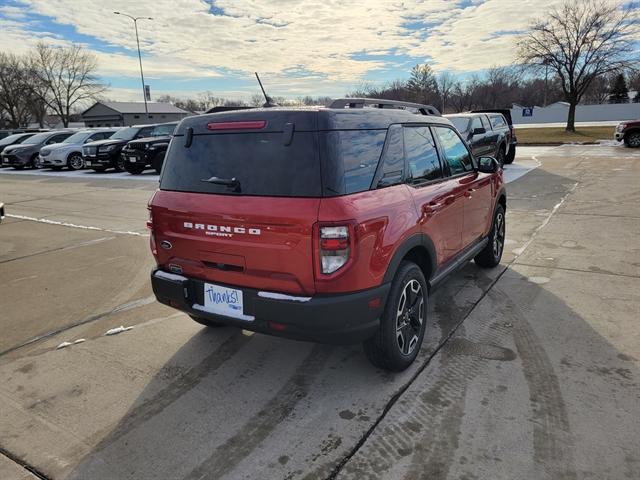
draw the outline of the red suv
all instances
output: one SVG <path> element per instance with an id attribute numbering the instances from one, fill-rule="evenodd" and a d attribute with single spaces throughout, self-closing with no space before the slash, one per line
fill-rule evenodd
<path id="1" fill-rule="evenodd" d="M 363 342 L 367 357 L 378 367 L 398 371 L 407 368 L 417 355 L 425 333 L 429 291 L 453 271 L 473 258 L 482 267 L 495 267 L 500 261 L 504 244 L 506 196 L 500 166 L 493 157 L 475 159 L 451 123 L 429 106 L 369 99 L 343 99 L 326 108 L 269 108 L 225 112 L 186 118 L 177 127 L 167 153 L 158 190 L 149 202 L 152 252 L 158 264 L 150 276 L 157 300 L 188 313 L 194 320 L 208 326 L 231 325 L 258 332 L 298 339 L 331 343 Z"/>

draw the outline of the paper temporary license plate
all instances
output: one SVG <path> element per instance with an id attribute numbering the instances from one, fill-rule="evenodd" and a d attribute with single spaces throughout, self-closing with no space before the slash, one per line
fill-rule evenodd
<path id="1" fill-rule="evenodd" d="M 131 157 L 128 157 L 130 162 L 133 163 L 135 163 L 137 160 L 137 158 L 133 156 L 129 156 Z"/>
<path id="2" fill-rule="evenodd" d="M 244 315 L 243 302 L 243 291 L 208 283 L 204 283 L 204 309 L 209 312 L 251 321 L 252 317 Z"/>

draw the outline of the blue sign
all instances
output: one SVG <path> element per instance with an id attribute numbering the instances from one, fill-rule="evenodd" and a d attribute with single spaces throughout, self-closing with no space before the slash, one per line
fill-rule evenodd
<path id="1" fill-rule="evenodd" d="M 533 107 L 526 107 L 528 108 L 523 108 L 522 113 L 522 117 L 532 117 L 533 115 Z"/>

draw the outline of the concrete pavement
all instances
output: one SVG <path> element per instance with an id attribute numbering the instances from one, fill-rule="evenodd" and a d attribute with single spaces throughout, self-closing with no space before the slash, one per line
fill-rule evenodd
<path id="1" fill-rule="evenodd" d="M 144 236 L 83 229 L 13 218 L 0 228 L 0 310 L 10 314 L 2 316 L 4 355 L 0 355 L 0 449 L 49 478 L 151 479 L 156 478 L 436 478 L 636 478 L 640 459 L 638 383 L 640 291 L 640 210 L 640 156 L 637 151 L 606 147 L 520 148 L 519 168 L 541 164 L 509 184 L 507 247 L 502 268 L 486 271 L 469 264 L 431 296 L 429 330 L 417 363 L 405 373 L 394 375 L 375 370 L 366 362 L 359 346 L 328 347 L 254 335 L 228 328 L 206 330 L 175 311 L 145 300 L 151 295 L 146 277 L 151 261 Z M 146 181 L 56 179 L 40 176 L 3 176 L 0 169 L 0 190 L 11 214 L 144 234 L 145 203 L 154 185 Z M 134 325 L 132 330 L 113 336 L 103 336 L 107 329 L 120 325 Z M 62 330 L 16 350 L 35 335 Z M 83 338 L 84 342 L 57 350 L 59 343 Z"/>

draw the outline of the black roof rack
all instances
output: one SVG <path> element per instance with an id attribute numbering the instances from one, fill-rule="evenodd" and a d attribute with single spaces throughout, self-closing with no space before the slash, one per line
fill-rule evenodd
<path id="1" fill-rule="evenodd" d="M 433 106 L 409 102 L 391 100 L 387 100 L 371 98 L 341 98 L 333 101 L 327 108 L 362 108 L 369 105 L 375 108 L 415 109 L 419 113 L 426 115 L 430 115 L 441 116 L 440 112 Z"/>
<path id="2" fill-rule="evenodd" d="M 210 113 L 215 113 L 231 111 L 236 110 L 242 110 L 251 109 L 255 107 L 241 106 L 215 106 L 206 111 L 205 113 L 209 114 Z"/>

